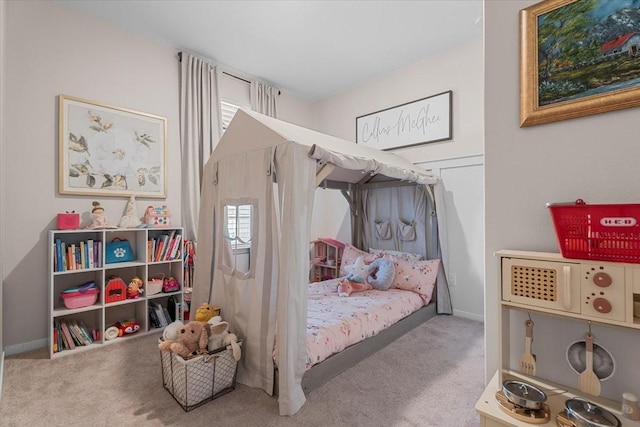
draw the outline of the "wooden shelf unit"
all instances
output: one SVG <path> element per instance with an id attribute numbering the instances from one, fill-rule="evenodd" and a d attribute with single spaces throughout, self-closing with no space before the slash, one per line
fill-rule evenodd
<path id="1" fill-rule="evenodd" d="M 183 241 L 178 242 L 179 247 L 174 258 L 156 261 L 148 261 L 149 254 L 147 242 L 151 239 L 157 239 L 164 235 L 183 235 L 183 229 L 179 227 L 161 228 L 87 230 L 50 230 L 49 235 L 49 344 L 50 359 L 65 356 L 153 332 L 159 332 L 163 328 L 154 328 L 149 318 L 149 308 L 159 304 L 167 308 L 170 296 L 179 303 L 179 308 L 173 316 L 183 319 Z M 66 247 L 90 241 L 99 242 L 100 255 L 94 267 L 56 271 L 56 242 L 58 238 Z M 100 331 L 99 338 L 89 345 L 77 346 L 71 350 L 54 351 L 54 325 L 56 321 L 61 322 L 75 322 L 84 324 L 88 329 Z M 127 285 L 135 275 L 143 281 L 143 292 L 137 299 L 126 299 L 109 303 L 105 302 L 105 289 L 111 275 L 119 276 Z M 60 294 L 65 290 L 92 281 L 100 291 L 95 303 L 89 306 L 70 309 L 66 308 Z M 115 238 L 128 239 L 136 258 L 135 261 L 105 264 L 105 244 Z M 147 280 L 158 275 L 175 278 L 180 285 L 180 289 L 174 292 L 149 295 L 145 292 Z M 117 322 L 127 321 L 134 320 L 140 324 L 140 330 L 132 334 L 105 341 L 104 334 L 105 330 Z"/>

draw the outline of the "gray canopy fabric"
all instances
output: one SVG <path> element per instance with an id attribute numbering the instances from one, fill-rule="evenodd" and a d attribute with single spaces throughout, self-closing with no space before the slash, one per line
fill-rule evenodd
<path id="1" fill-rule="evenodd" d="M 444 206 L 442 185 L 439 179 L 398 156 L 326 135 L 253 112 L 239 110 L 216 147 L 204 170 L 198 231 L 198 249 L 192 300 L 195 307 L 205 301 L 222 308 L 222 317 L 229 322 L 233 331 L 243 339 L 244 349 L 238 372 L 238 382 L 273 393 L 274 375 L 273 348 L 277 346 L 278 400 L 281 415 L 294 415 L 306 401 L 300 382 L 305 371 L 306 347 L 306 320 L 310 230 L 315 190 L 319 184 L 334 183 L 346 189 L 360 182 L 400 180 L 433 186 L 437 208 Z M 227 232 L 229 212 L 235 212 L 238 206 L 251 206 L 250 267 L 243 270 L 233 263 Z M 447 236 L 442 211 L 438 217 L 441 242 Z M 446 246 L 441 245 L 443 262 L 446 270 Z"/>

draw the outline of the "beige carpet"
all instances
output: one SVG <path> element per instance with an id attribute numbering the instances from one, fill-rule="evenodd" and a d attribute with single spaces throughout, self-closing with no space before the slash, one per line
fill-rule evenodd
<path id="1" fill-rule="evenodd" d="M 49 361 L 45 349 L 8 357 L 5 362 L 3 394 L 0 400 L 0 423 L 3 427 L 16 426 L 191 426 L 400 426 L 477 427 L 480 423 L 473 407 L 484 389 L 483 323 L 452 316 L 437 316 L 396 341 L 310 393 L 304 406 L 294 417 L 280 417 L 276 400 L 260 390 L 238 385 L 234 391 L 189 412 L 184 412 L 162 385 L 159 351 L 156 346 L 158 334 L 148 335 Z"/>

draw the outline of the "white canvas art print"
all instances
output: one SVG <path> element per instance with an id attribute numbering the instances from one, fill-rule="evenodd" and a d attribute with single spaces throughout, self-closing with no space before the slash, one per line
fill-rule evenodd
<path id="1" fill-rule="evenodd" d="M 166 119 L 161 117 L 126 109 L 60 95 L 59 110 L 60 119 L 59 128 L 60 163 L 59 188 L 61 194 L 95 195 L 106 196 L 123 196 L 130 195 L 166 198 Z"/>

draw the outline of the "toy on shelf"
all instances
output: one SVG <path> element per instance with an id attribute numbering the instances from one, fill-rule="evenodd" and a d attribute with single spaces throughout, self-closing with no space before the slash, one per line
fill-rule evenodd
<path id="1" fill-rule="evenodd" d="M 80 215 L 73 210 L 72 212 L 67 211 L 64 213 L 59 213 L 57 216 L 57 225 L 59 230 L 65 230 L 78 229 L 80 222 Z"/>
<path id="2" fill-rule="evenodd" d="M 134 228 L 140 225 L 141 222 L 138 216 L 136 207 L 135 202 L 135 196 L 131 195 L 128 201 L 125 209 L 125 213 L 121 219 L 119 223 L 119 227 L 124 228 Z"/>
<path id="3" fill-rule="evenodd" d="M 109 340 L 126 335 L 132 334 L 140 330 L 140 325 L 137 321 L 133 320 L 127 320 L 125 321 L 117 322 L 113 325 L 105 330 L 104 336 L 105 340 Z"/>
<path id="4" fill-rule="evenodd" d="M 176 279 L 173 277 L 168 277 L 170 278 L 165 278 L 163 281 L 162 290 L 164 293 L 175 292 L 179 290 L 180 286 Z"/>
<path id="5" fill-rule="evenodd" d="M 126 296 L 127 299 L 137 299 L 143 292 L 142 285 L 143 287 L 143 282 L 138 276 L 134 276 L 129 283 L 127 287 Z"/>
<path id="6" fill-rule="evenodd" d="M 171 215 L 166 205 L 161 206 L 163 207 L 158 207 L 148 206 L 145 213 L 144 218 L 144 222 L 147 227 L 170 227 L 170 219 Z"/>
<path id="7" fill-rule="evenodd" d="M 109 279 L 105 289 L 105 303 L 111 303 L 124 300 L 126 299 L 126 286 L 124 281 L 118 276 L 112 275 Z"/>
<path id="8" fill-rule="evenodd" d="M 64 290 L 61 295 L 66 308 L 71 309 L 79 308 L 93 305 L 96 302 L 99 291 L 94 281 L 83 283 L 82 285 Z"/>
<path id="9" fill-rule="evenodd" d="M 93 201 L 92 204 L 93 207 L 91 211 L 92 223 L 85 227 L 87 229 L 98 229 L 117 228 L 117 227 L 109 225 L 107 216 L 106 215 L 104 209 L 98 201 Z"/>

